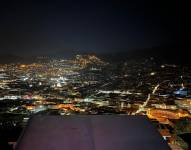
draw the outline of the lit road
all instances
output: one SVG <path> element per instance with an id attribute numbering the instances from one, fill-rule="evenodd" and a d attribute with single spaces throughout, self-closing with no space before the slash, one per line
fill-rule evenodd
<path id="1" fill-rule="evenodd" d="M 144 111 L 144 109 L 147 105 L 151 97 L 151 94 L 149 93 L 146 100 L 143 104 L 143 105 L 140 106 L 138 110 L 134 113 L 132 114 L 137 114 L 141 112 L 142 111 Z M 169 81 L 171 80 L 166 80 L 162 82 L 161 83 L 156 85 L 153 89 L 152 91 L 152 95 L 154 95 L 160 86 L 160 85 Z"/>
<path id="2" fill-rule="evenodd" d="M 142 104 L 139 108 L 134 114 L 137 114 L 141 112 L 142 110 L 143 112 L 146 105 L 147 105 L 151 97 L 151 94 L 149 93 L 146 100 L 143 104 L 143 106 Z M 157 84 L 153 89 L 152 94 L 155 94 L 158 89 L 160 85 L 161 84 Z"/>

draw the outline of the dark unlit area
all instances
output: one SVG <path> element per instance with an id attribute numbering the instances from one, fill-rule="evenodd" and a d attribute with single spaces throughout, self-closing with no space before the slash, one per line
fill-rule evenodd
<path id="1" fill-rule="evenodd" d="M 67 116 L 61 117 L 55 116 L 33 117 L 29 122 L 23 134 L 17 144 L 16 150 L 59 150 L 61 149 L 66 150 L 115 150 L 155 150 L 170 150 L 167 144 L 160 135 L 157 130 L 153 127 L 151 123 L 146 117 L 142 116 L 118 116 L 108 115 L 98 116 Z"/>

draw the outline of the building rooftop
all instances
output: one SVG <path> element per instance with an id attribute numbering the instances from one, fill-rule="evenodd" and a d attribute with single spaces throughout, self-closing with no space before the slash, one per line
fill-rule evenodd
<path id="1" fill-rule="evenodd" d="M 163 139 L 157 130 L 145 116 L 138 116 L 116 115 L 94 115 L 88 116 L 77 115 L 73 116 L 36 116 L 30 119 L 28 125 L 19 140 L 16 146 L 16 150 L 77 150 L 139 150 L 170 150 L 167 143 Z"/>

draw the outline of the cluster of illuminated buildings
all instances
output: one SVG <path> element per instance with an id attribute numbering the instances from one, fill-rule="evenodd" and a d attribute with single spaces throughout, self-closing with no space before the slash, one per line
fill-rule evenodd
<path id="1" fill-rule="evenodd" d="M 165 131 L 161 131 L 165 138 L 173 138 L 173 134 L 169 132 L 168 127 L 172 127 L 176 125 L 176 120 L 190 118 L 191 106 L 190 92 L 191 88 L 191 74 L 189 66 L 184 68 L 175 65 L 161 64 L 159 65 L 154 62 L 153 58 L 142 61 L 129 61 L 114 63 L 107 63 L 94 55 L 77 55 L 71 59 L 47 59 L 49 60 L 40 59 L 31 64 L 4 64 L 0 65 L 0 102 L 3 107 L 0 108 L 0 114 L 17 115 L 21 115 L 20 119 L 24 121 L 33 115 L 51 114 L 62 115 L 85 114 L 117 114 L 140 115 L 146 115 L 153 121 L 166 126 Z M 3 127 L 4 121 L 2 117 L 0 120 Z M 174 138 L 171 143 L 176 143 Z M 164 135 L 168 132 L 169 134 L 167 137 Z"/>

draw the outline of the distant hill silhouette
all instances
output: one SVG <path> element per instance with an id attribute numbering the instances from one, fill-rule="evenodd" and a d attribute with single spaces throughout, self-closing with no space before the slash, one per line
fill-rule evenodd
<path id="1" fill-rule="evenodd" d="M 35 58 L 31 56 L 32 57 L 23 57 L 11 54 L 0 54 L 0 64 L 4 64 L 17 63 L 29 63 L 34 62 Z"/>
<path id="2" fill-rule="evenodd" d="M 15 55 L 9 54 L 1 54 L 0 57 L 0 62 L 1 64 L 10 63 L 15 63 L 19 62 L 23 60 L 23 58 Z"/>
<path id="3" fill-rule="evenodd" d="M 94 53 L 99 57 L 109 62 L 115 62 L 127 60 L 136 60 L 134 61 L 140 60 L 151 57 L 153 57 L 161 63 L 170 63 L 186 65 L 191 65 L 190 57 L 191 57 L 190 53 L 191 49 L 191 47 L 189 43 L 187 44 L 179 44 L 164 46 L 140 49 L 126 50 L 119 50 L 119 52 L 118 53 L 116 49 L 115 52 L 100 53 L 98 54 Z M 10 54 L 3 54 L 5 55 L 0 55 L 0 63 L 30 63 L 36 61 L 37 56 L 22 57 Z M 71 50 L 71 51 L 64 52 L 60 51 L 61 52 L 55 52 L 55 54 L 53 55 L 44 55 L 48 58 L 71 58 L 77 54 L 88 54 L 88 52 L 83 52 Z"/>
<path id="4" fill-rule="evenodd" d="M 157 60 L 162 63 L 171 63 L 183 65 L 189 65 L 191 64 L 190 57 L 191 57 L 190 53 L 191 49 L 190 46 L 184 45 L 175 45 L 173 46 L 169 46 L 157 47 L 141 49 L 131 50 L 119 52 L 103 54 L 103 55 L 100 56 L 104 58 L 108 61 L 119 61 L 130 60 L 135 59 L 133 60 L 143 59 L 151 57 L 153 57 Z"/>

